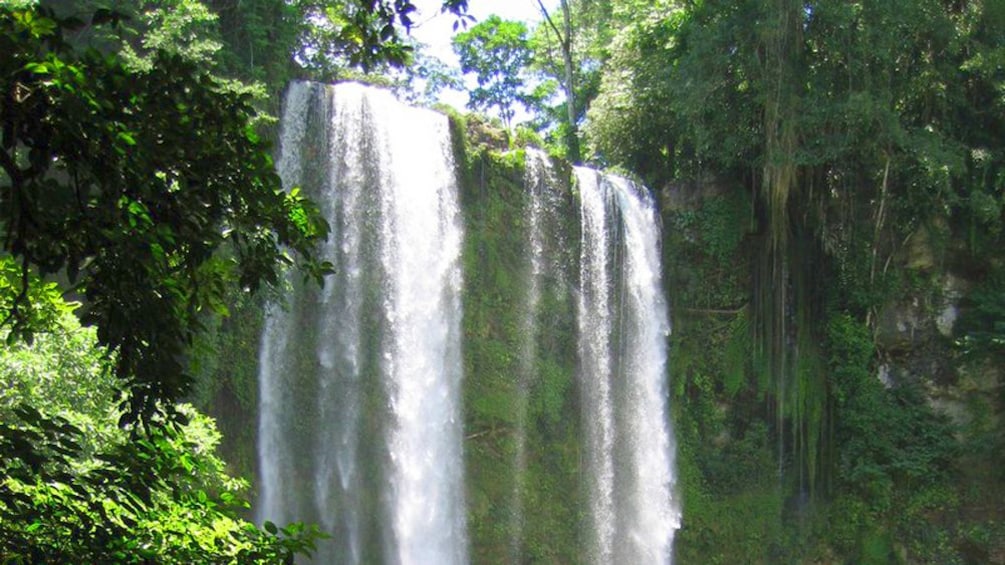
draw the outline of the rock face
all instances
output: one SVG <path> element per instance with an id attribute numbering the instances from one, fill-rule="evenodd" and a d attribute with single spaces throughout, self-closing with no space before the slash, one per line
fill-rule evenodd
<path id="1" fill-rule="evenodd" d="M 943 337 L 951 337 L 960 314 L 960 302 L 971 286 L 968 281 L 949 273 L 944 278 L 942 285 L 941 299 L 939 305 L 939 309 L 935 317 L 935 324 L 938 331 Z"/>
<path id="2" fill-rule="evenodd" d="M 973 285 L 969 281 L 953 273 L 945 273 L 925 292 L 904 297 L 898 302 L 887 304 L 879 313 L 876 326 L 876 341 L 878 346 L 889 353 L 900 352 L 908 352 L 929 341 L 941 339 L 948 342 L 953 339 L 955 327 L 961 313 L 961 303 L 966 293 Z"/>
<path id="3" fill-rule="evenodd" d="M 886 305 L 880 312 L 877 319 L 875 339 L 878 347 L 891 354 L 898 354 L 910 351 L 921 342 L 930 338 L 929 320 L 919 299 L 915 297 L 910 300 Z"/>
<path id="4" fill-rule="evenodd" d="M 878 353 L 884 362 L 880 364 L 877 376 L 887 388 L 908 382 L 921 385 L 932 408 L 948 417 L 960 428 L 962 439 L 996 429 L 1002 414 L 1002 369 L 987 360 L 965 359 L 955 344 L 961 337 L 957 323 L 966 310 L 965 297 L 975 283 L 959 274 L 948 272 L 932 276 L 934 280 L 927 290 L 902 298 L 899 302 L 888 304 L 878 313 L 875 336 Z M 911 257 L 923 255 L 922 251 L 915 250 Z"/>

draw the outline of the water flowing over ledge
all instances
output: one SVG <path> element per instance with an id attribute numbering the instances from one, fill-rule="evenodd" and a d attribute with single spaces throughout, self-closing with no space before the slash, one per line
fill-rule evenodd
<path id="1" fill-rule="evenodd" d="M 579 167 L 574 171 L 581 198 L 582 243 L 579 312 L 579 343 L 587 486 L 590 501 L 591 531 L 588 556 L 591 563 L 671 563 L 673 535 L 680 526 L 680 507 L 674 496 L 675 451 L 667 403 L 667 339 L 670 329 L 660 273 L 659 234 L 655 206 L 647 190 L 623 178 Z"/>
<path id="2" fill-rule="evenodd" d="M 257 512 L 261 520 L 317 520 L 333 537 L 314 560 L 321 563 L 461 564 L 468 559 L 463 496 L 460 402 L 460 249 L 462 238 L 448 120 L 442 115 L 401 105 L 388 93 L 351 83 L 329 87 L 295 82 L 288 91 L 280 144 L 279 171 L 286 186 L 300 186 L 318 200 L 333 230 L 324 252 L 334 260 L 337 273 L 321 290 L 296 286 L 288 306 L 271 310 L 261 344 L 259 454 L 263 496 Z"/>
<path id="3" fill-rule="evenodd" d="M 530 541 L 542 500 L 555 501 L 574 533 L 571 561 L 600 564 L 671 564 L 673 536 L 680 524 L 680 506 L 676 498 L 673 436 L 667 401 L 667 337 L 670 331 L 662 281 L 657 214 L 649 191 L 622 178 L 583 168 L 573 168 L 571 185 L 543 153 L 527 149 L 522 191 L 500 195 L 516 216 L 501 228 L 478 220 L 490 212 L 460 208 L 461 190 L 446 116 L 401 105 L 386 92 L 354 84 L 327 86 L 294 82 L 287 93 L 277 165 L 286 187 L 300 186 L 319 203 L 333 230 L 324 250 L 338 271 L 321 290 L 292 278 L 286 303 L 270 306 L 260 348 L 258 454 L 261 497 L 255 510 L 260 521 L 314 521 L 333 537 L 320 547 L 315 563 L 461 564 L 482 559 L 512 563 L 528 562 L 541 543 Z M 480 364 L 462 379 L 462 356 L 476 355 L 483 328 L 462 320 L 462 300 L 478 300 L 473 291 L 500 293 L 484 303 L 514 311 L 510 326 L 489 311 L 489 323 L 509 336 L 488 349 L 498 352 L 502 390 L 492 399 L 470 398 L 472 388 L 489 377 Z M 577 407 L 574 412 L 548 409 L 569 419 L 578 459 L 567 481 L 575 495 L 563 499 L 530 478 L 548 474 L 557 436 L 541 433 L 541 402 Z M 506 482 L 492 497 L 468 483 L 475 458 L 490 455 L 505 463 L 490 474 Z M 462 445 L 472 410 L 505 410 L 487 432 L 468 430 L 468 455 Z M 498 280 L 481 272 L 503 239 L 512 247 Z M 499 532 L 507 539 L 496 547 L 480 547 L 468 527 Z M 569 324 L 547 319 L 563 308 Z M 542 383 L 548 378 L 572 384 L 549 388 Z M 506 292 L 497 286 L 507 280 L 519 282 Z M 486 279 L 464 289 L 466 278 Z"/>

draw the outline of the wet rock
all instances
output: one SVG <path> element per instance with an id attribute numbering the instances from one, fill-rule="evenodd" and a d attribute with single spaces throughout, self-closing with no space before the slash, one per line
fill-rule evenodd
<path id="1" fill-rule="evenodd" d="M 955 324 L 960 314 L 960 303 L 969 287 L 969 282 L 952 274 L 946 274 L 941 285 L 941 299 L 935 319 L 935 326 L 939 333 L 946 338 L 952 336 Z"/>
<path id="2" fill-rule="evenodd" d="M 911 350 L 926 331 L 926 318 L 918 298 L 914 298 L 911 302 L 904 304 L 889 304 L 881 310 L 878 317 L 875 337 L 877 345 L 880 349 L 890 352 L 905 352 Z"/>

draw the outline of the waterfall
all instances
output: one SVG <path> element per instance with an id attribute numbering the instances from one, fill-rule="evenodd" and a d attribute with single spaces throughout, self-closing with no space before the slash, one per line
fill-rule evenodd
<path id="1" fill-rule="evenodd" d="M 514 438 L 513 481 L 510 505 L 509 552 L 509 563 L 522 563 L 525 540 L 526 516 L 525 499 L 529 489 L 535 487 L 527 482 L 529 453 L 528 440 L 528 424 L 532 389 L 540 379 L 539 371 L 542 360 L 549 356 L 540 343 L 542 330 L 538 320 L 543 292 L 561 290 L 568 285 L 555 250 L 565 245 L 568 235 L 562 233 L 560 215 L 564 211 L 558 176 L 546 154 L 536 149 L 526 149 L 523 216 L 525 222 L 522 237 L 524 249 L 524 272 L 517 361 L 516 406 Z"/>
<path id="2" fill-rule="evenodd" d="M 460 409 L 461 231 L 456 180 L 447 117 L 401 105 L 389 93 L 348 83 L 330 87 L 294 82 L 286 97 L 277 167 L 286 187 L 300 186 L 320 204 L 333 230 L 323 252 L 335 263 L 336 274 L 321 290 L 294 279 L 288 303 L 269 308 L 260 351 L 259 467 L 261 480 L 258 520 L 317 522 L 333 537 L 318 550 L 315 563 L 461 564 L 467 560 L 463 491 L 462 427 Z"/>
<path id="3" fill-rule="evenodd" d="M 670 331 L 660 272 L 659 233 L 654 203 L 646 190 L 624 179 L 577 166 L 575 175 L 580 194 L 582 239 L 580 269 L 579 327 L 580 382 L 589 519 L 587 554 L 590 563 L 671 563 L 673 537 L 680 524 L 680 509 L 674 493 L 674 448 L 667 403 L 666 366 L 666 337 Z"/>
<path id="4" fill-rule="evenodd" d="M 527 149 L 524 176 L 485 182 L 486 161 L 479 162 L 481 176 L 466 190 L 463 216 L 447 117 L 401 105 L 388 93 L 354 84 L 330 86 L 294 82 L 286 95 L 277 168 L 286 188 L 299 187 L 319 205 L 332 230 L 321 251 L 337 270 L 322 288 L 293 274 L 283 295 L 268 306 L 260 347 L 258 454 L 260 485 L 256 512 L 258 521 L 316 523 L 332 538 L 321 542 L 314 563 L 450 565 L 477 561 L 669 564 L 681 512 L 675 497 L 674 448 L 668 408 L 666 368 L 669 325 L 661 278 L 658 214 L 647 190 L 622 178 L 574 167 L 574 184 L 541 152 Z M 462 414 L 462 297 L 472 301 L 465 327 L 466 391 L 471 401 Z M 462 448 L 465 421 L 478 426 L 468 437 L 468 461 Z M 470 270 L 462 296 L 461 250 Z M 558 535 L 564 542 L 553 553 L 549 543 Z"/>
<path id="5" fill-rule="evenodd" d="M 529 393 L 535 370 L 535 362 L 537 354 L 537 331 L 536 316 L 540 295 L 540 280 L 544 252 L 541 230 L 543 200 L 542 195 L 549 185 L 547 177 L 548 170 L 544 163 L 544 157 L 536 152 L 528 152 L 524 182 L 527 190 L 526 226 L 527 267 L 520 326 L 521 339 L 518 361 L 518 371 L 516 389 L 515 442 L 513 468 L 513 488 L 511 505 L 509 563 L 519 563 L 524 539 L 524 490 L 526 486 L 524 482 L 527 466 L 527 428 Z"/>

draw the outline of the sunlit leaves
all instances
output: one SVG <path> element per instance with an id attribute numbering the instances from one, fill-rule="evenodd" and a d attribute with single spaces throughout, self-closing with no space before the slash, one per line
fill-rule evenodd
<path id="1" fill-rule="evenodd" d="M 220 437 L 214 422 L 186 405 L 177 406 L 176 423 L 163 422 L 140 434 L 118 428 L 115 406 L 120 390 L 110 366 L 109 354 L 98 346 L 94 329 L 81 328 L 74 317 L 67 312 L 31 345 L 19 343 L 0 351 L 0 560 L 11 563 L 34 562 L 137 562 L 153 559 L 160 563 L 223 563 L 278 562 L 296 551 L 311 549 L 315 530 L 296 525 L 269 533 L 259 531 L 237 516 L 248 507 L 242 498 L 248 484 L 227 474 L 224 463 L 214 454 Z M 62 307 L 60 298 L 52 297 L 53 307 Z"/>
<path id="2" fill-rule="evenodd" d="M 338 74 L 339 67 L 358 67 L 368 71 L 383 65 L 399 68 L 407 64 L 413 48 L 404 41 L 404 36 L 413 24 L 412 15 L 416 8 L 410 0 L 352 0 L 332 3 L 321 0 L 297 0 L 293 3 L 300 18 L 300 27 L 294 57 L 303 66 L 318 76 L 330 78 Z M 444 0 L 442 10 L 462 18 L 466 10 L 468 0 Z"/>
<path id="3" fill-rule="evenodd" d="M 178 399 L 190 383 L 182 368 L 182 351 L 200 326 L 199 317 L 204 310 L 220 311 L 226 282 L 237 280 L 249 288 L 277 280 L 289 246 L 301 256 L 311 275 L 320 276 L 327 268 L 312 258 L 313 242 L 327 234 L 327 227 L 306 201 L 298 202 L 299 215 L 294 216 L 266 149 L 247 126 L 254 113 L 247 96 L 225 88 L 186 59 L 159 52 L 152 55 L 149 71 L 131 71 L 116 59 L 90 51 L 77 55 L 60 43 L 57 50 L 23 41 L 14 30 L 13 16 L 4 11 L 0 47 L 12 55 L 0 63 L 6 93 L 26 92 L 20 100 L 0 103 L 5 180 L 2 186 L 4 247 L 26 269 L 44 274 L 68 272 L 88 296 L 82 319 L 96 326 L 101 343 L 118 352 L 116 372 L 134 391 L 129 413 L 133 418 L 151 415 L 158 399 Z M 8 311 L 16 333 L 26 324 L 29 294 L 24 294 Z M 213 257 L 226 243 L 231 259 L 218 260 Z"/>
<path id="4" fill-rule="evenodd" d="M 14 20 L 17 25 L 16 29 L 27 31 L 32 37 L 37 39 L 52 35 L 55 33 L 58 27 L 56 23 L 53 19 L 37 13 L 31 10 L 18 11 L 13 13 Z"/>
<path id="5" fill-rule="evenodd" d="M 4 335 L 8 348 L 20 340 L 32 342 L 35 334 L 59 324 L 63 317 L 73 310 L 76 305 L 68 304 L 62 300 L 61 291 L 57 283 L 41 281 L 35 274 L 26 271 L 23 264 L 18 264 L 10 256 L 4 255 L 0 257 L 0 311 L 3 315 L 2 323 L 11 327 Z"/>
<path id="6" fill-rule="evenodd" d="M 96 334 L 93 328 L 82 328 L 71 313 L 72 305 L 66 303 L 56 294 L 44 298 L 36 297 L 34 304 L 43 305 L 59 314 L 45 321 L 45 327 L 37 332 L 32 343 L 20 341 L 8 345 L 0 356 L 0 421 L 18 404 L 24 403 L 71 420 L 81 427 L 93 428 L 93 419 L 105 419 L 117 396 L 118 385 L 112 373 L 108 353 L 97 345 Z"/>
<path id="7" fill-rule="evenodd" d="M 150 70 L 154 62 L 154 56 L 159 51 L 176 55 L 207 68 L 215 66 L 217 55 L 222 46 L 221 42 L 216 39 L 216 26 L 217 16 L 198 0 L 173 0 L 169 2 L 139 2 L 137 8 L 139 12 L 133 24 L 142 26 L 142 33 L 136 42 L 136 47 L 129 43 L 123 45 L 121 55 L 130 68 Z"/>
<path id="8" fill-rule="evenodd" d="M 16 418 L 0 423 L 0 546 L 0 558 L 9 563 L 83 562 L 234 563 L 276 563 L 289 561 L 294 553 L 310 553 L 318 531 L 295 525 L 279 530 L 274 526 L 263 532 L 236 516 L 244 506 L 235 496 L 235 484 L 224 474 L 221 462 L 211 454 L 214 437 L 203 435 L 214 428 L 160 427 L 137 439 L 121 434 L 87 461 L 82 460 L 79 442 L 83 432 L 63 418 L 51 417 L 29 407 L 18 408 Z"/>
<path id="9" fill-rule="evenodd" d="M 525 71 L 530 64 L 532 55 L 526 26 L 521 22 L 503 20 L 497 16 L 491 16 L 467 31 L 454 36 L 453 47 L 459 58 L 462 72 L 475 74 L 478 86 L 469 93 L 469 108 L 486 110 L 495 109 L 508 128 L 515 113 L 514 106 L 519 103 L 528 103 L 530 99 L 525 91 Z"/>

